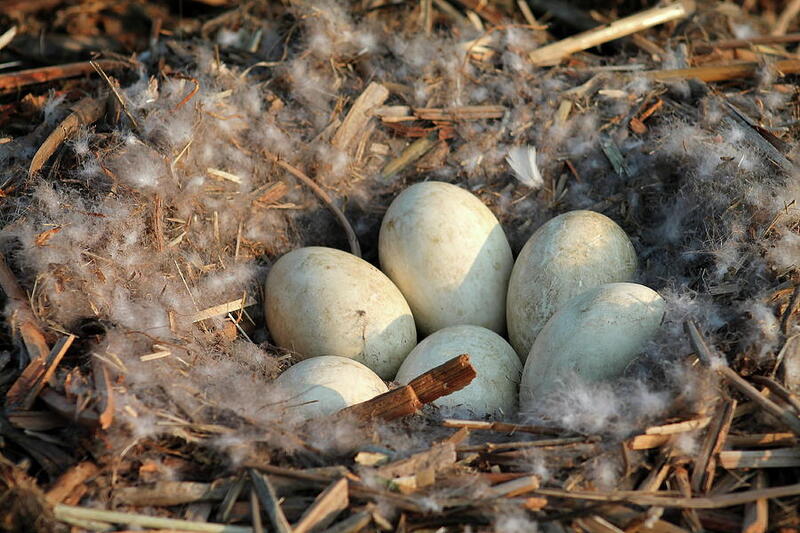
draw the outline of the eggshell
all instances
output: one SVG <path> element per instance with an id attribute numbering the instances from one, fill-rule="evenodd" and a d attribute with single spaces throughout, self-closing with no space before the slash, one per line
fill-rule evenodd
<path id="1" fill-rule="evenodd" d="M 574 375 L 585 381 L 599 381 L 619 377 L 658 331 L 665 312 L 665 301 L 651 288 L 632 283 L 611 283 L 590 289 L 568 301 L 551 317 L 534 342 L 524 367 L 520 396 L 522 408 L 545 396 L 557 387 L 561 386 Z"/>
<path id="2" fill-rule="evenodd" d="M 406 356 L 416 344 L 416 329 L 411 310 L 397 287 L 379 270 L 360 258 L 339 250 L 321 247 L 308 247 L 295 250 L 281 257 L 273 266 L 267 278 L 265 296 L 265 311 L 268 328 L 278 346 L 296 351 L 301 357 L 332 355 L 350 358 L 364 364 L 383 378 L 391 379 Z"/>
<path id="3" fill-rule="evenodd" d="M 422 341 L 408 356 L 401 366 L 395 379 L 399 383 L 406 384 L 423 373 L 444 363 L 452 358 L 464 353 L 469 355 L 471 364 L 476 368 L 477 376 L 466 388 L 435 400 L 433 403 L 439 407 L 468 410 L 477 416 L 500 413 L 508 415 L 515 411 L 522 366 L 512 347 L 499 335 L 488 329 L 476 326 L 464 325 L 440 329 Z"/>
<path id="4" fill-rule="evenodd" d="M 308 419 L 332 414 L 344 408 L 370 399 L 388 391 L 386 384 L 374 372 L 364 365 L 349 358 L 334 356 L 321 356 L 304 360 L 289 368 L 274 381 L 279 397 L 283 400 L 280 406 L 291 416 L 296 416 L 302 419 Z"/>
<path id="5" fill-rule="evenodd" d="M 627 281 L 631 280 L 637 268 L 637 260 L 634 248 L 625 232 L 611 219 L 596 212 L 581 210 L 566 213 L 553 218 L 538 229 L 529 239 L 521 251 L 514 265 L 509 283 L 506 311 L 509 341 L 524 361 L 535 339 L 550 317 L 567 301 L 588 289 L 607 283 Z"/>
<path id="6" fill-rule="evenodd" d="M 477 325 L 502 333 L 505 328 L 505 302 L 508 279 L 513 265 L 513 257 L 502 227 L 489 209 L 475 196 L 463 189 L 447 183 L 431 181 L 413 185 L 401 193 L 391 204 L 383 220 L 379 237 L 379 251 L 381 267 L 400 289 L 408 301 L 420 330 L 426 334 L 452 325 Z"/>

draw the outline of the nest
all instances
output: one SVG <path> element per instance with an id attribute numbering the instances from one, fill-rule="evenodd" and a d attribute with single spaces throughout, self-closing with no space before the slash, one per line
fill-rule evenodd
<path id="1" fill-rule="evenodd" d="M 29 0 L 7 2 L 0 39 L 0 163 L 3 169 L 0 280 L 6 299 L 0 363 L 0 527 L 17 531 L 149 529 L 190 531 L 529 530 L 648 531 L 796 529 L 800 496 L 800 354 L 795 316 L 798 305 L 797 116 L 795 20 L 800 4 L 682 2 L 646 9 L 619 1 L 591 7 L 553 0 L 489 3 L 474 1 L 241 3 L 201 0 L 179 13 L 159 4 L 127 1 L 81 4 Z M 566 386 L 547 403 L 487 421 L 439 411 L 429 402 L 475 377 L 467 356 L 458 357 L 412 383 L 326 419 L 305 423 L 282 406 L 270 383 L 297 355 L 272 345 L 260 308 L 262 280 L 275 258 L 300 245 L 343 247 L 377 264 L 377 227 L 393 196 L 411 183 L 432 178 L 457 184 L 476 194 L 498 216 L 516 253 L 539 225 L 565 210 L 590 209 L 609 215 L 630 234 L 642 263 L 638 281 L 660 291 L 669 308 L 661 332 L 620 383 Z M 527 172 L 517 156 L 514 173 L 505 159 L 511 151 L 529 155 Z"/>

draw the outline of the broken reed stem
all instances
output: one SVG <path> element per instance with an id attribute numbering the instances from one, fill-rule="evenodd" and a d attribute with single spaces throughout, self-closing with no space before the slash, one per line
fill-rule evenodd
<path id="1" fill-rule="evenodd" d="M 686 321 L 685 327 L 695 352 L 704 364 L 710 367 L 733 386 L 767 412 L 776 418 L 798 435 L 800 435 L 800 418 L 787 409 L 782 408 L 767 398 L 726 364 L 713 362 L 717 357 L 708 345 L 696 325 L 693 321 Z"/>
<path id="2" fill-rule="evenodd" d="M 360 258 L 361 254 L 360 245 L 354 230 L 345 215 L 336 205 L 331 197 L 313 180 L 302 171 L 296 167 L 281 159 L 277 155 L 266 152 L 263 154 L 269 159 L 291 174 L 312 190 L 313 193 L 324 203 L 337 219 L 345 231 L 352 254 Z"/>
<path id="3" fill-rule="evenodd" d="M 250 479 L 253 487 L 258 496 L 258 499 L 261 505 L 267 513 L 274 529 L 278 533 L 291 533 L 292 529 L 280 506 L 276 491 L 266 476 L 251 468 L 249 471 Z"/>
<path id="4" fill-rule="evenodd" d="M 703 497 L 692 497 L 688 498 L 664 496 L 652 494 L 643 494 L 636 491 L 601 492 L 585 491 L 570 491 L 555 489 L 536 489 L 537 494 L 559 498 L 593 501 L 618 502 L 628 502 L 636 505 L 696 509 L 717 509 L 742 505 L 763 499 L 773 499 L 800 495 L 800 484 L 790 485 Z"/>
<path id="5" fill-rule="evenodd" d="M 54 373 L 59 363 L 76 337 L 70 334 L 61 338 L 46 357 L 33 359 L 8 391 L 6 397 L 6 402 L 8 411 L 21 410 L 26 411 L 31 409 L 37 397 Z"/>
<path id="6" fill-rule="evenodd" d="M 232 525 L 190 521 L 137 514 L 87 508 L 58 504 L 53 507 L 54 517 L 58 520 L 66 522 L 73 520 L 100 522 L 108 524 L 120 524 L 139 527 L 206 533 L 252 533 L 252 528 Z"/>
<path id="7" fill-rule="evenodd" d="M 690 0 L 685 0 L 666 6 L 649 9 L 636 14 L 562 40 L 530 52 L 529 57 L 536 66 L 552 66 L 558 64 L 563 58 L 572 54 L 643 30 L 670 21 L 684 18 L 694 11 L 694 2 Z"/>

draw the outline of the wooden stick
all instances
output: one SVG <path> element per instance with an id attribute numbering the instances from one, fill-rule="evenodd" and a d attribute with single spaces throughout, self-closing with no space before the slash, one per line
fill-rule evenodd
<path id="1" fill-rule="evenodd" d="M 346 478 L 341 478 L 330 485 L 315 499 L 313 503 L 303 514 L 299 520 L 292 528 L 293 533 L 309 533 L 313 531 L 318 531 L 325 528 L 332 523 L 339 514 L 348 507 L 349 503 L 348 490 L 348 484 Z"/>
<path id="2" fill-rule="evenodd" d="M 758 384 L 767 387 L 770 391 L 790 405 L 796 412 L 800 413 L 800 398 L 775 380 L 765 376 L 752 376 L 751 379 Z"/>
<path id="3" fill-rule="evenodd" d="M 93 72 L 94 68 L 89 61 L 85 61 L 30 69 L 7 73 L 0 76 L 0 91 L 16 90 L 25 86 L 61 79 L 80 76 Z M 95 62 L 106 70 L 116 70 L 130 67 L 129 63 L 123 61 L 104 59 Z"/>
<path id="4" fill-rule="evenodd" d="M 235 483 L 229 480 L 223 480 L 211 483 L 173 481 L 162 481 L 152 485 L 122 487 L 115 490 L 114 495 L 114 502 L 118 504 L 137 506 L 167 506 L 180 505 L 203 501 L 215 501 L 223 499 Z"/>
<path id="5" fill-rule="evenodd" d="M 526 476 L 492 486 L 489 490 L 490 497 L 513 497 L 536 490 L 540 487 L 540 482 L 538 476 Z"/>
<path id="6" fill-rule="evenodd" d="M 767 398 L 724 363 L 715 363 L 712 367 L 715 371 L 743 394 L 752 400 L 764 410 L 775 417 L 796 434 L 800 435 L 800 419 L 790 411 L 782 408 Z M 713 360 L 718 360 L 708 345 L 694 322 L 686 321 L 686 329 L 696 353 L 705 364 L 710 365 Z"/>
<path id="7" fill-rule="evenodd" d="M 72 112 L 52 131 L 39 148 L 31 161 L 28 172 L 31 177 L 40 170 L 63 142 L 71 137 L 82 127 L 93 123 L 101 117 L 105 107 L 105 99 L 86 97 L 81 100 L 72 108 Z"/>
<path id="8" fill-rule="evenodd" d="M 670 81 L 690 79 L 696 79 L 706 82 L 726 81 L 736 79 L 754 77 L 763 65 L 755 62 L 745 62 L 714 66 L 707 66 L 678 69 L 648 71 L 643 74 L 657 81 Z M 794 74 L 800 72 L 800 60 L 790 59 L 775 62 L 771 66 L 778 75 Z"/>
<path id="9" fill-rule="evenodd" d="M 61 475 L 46 493 L 45 497 L 49 502 L 54 504 L 59 503 L 69 496 L 76 487 L 82 484 L 88 479 L 93 477 L 99 472 L 99 468 L 91 461 L 84 461 L 72 467 Z"/>
<path id="10" fill-rule="evenodd" d="M 423 403 L 429 403 L 441 397 L 462 389 L 471 383 L 478 374 L 470 362 L 468 354 L 462 354 L 412 380 L 409 384 Z"/>
<path id="11" fill-rule="evenodd" d="M 165 518 L 140 514 L 119 512 L 57 504 L 53 509 L 54 516 L 57 520 L 64 521 L 71 519 L 86 520 L 151 528 L 167 529 L 191 532 L 212 533 L 252 533 L 252 528 L 248 527 L 221 524 L 197 522 L 177 519 Z"/>
<path id="12" fill-rule="evenodd" d="M 410 415 L 422 408 L 423 404 L 419 399 L 411 386 L 407 385 L 390 391 L 364 402 L 346 408 L 338 412 L 335 416 L 352 416 L 364 420 L 379 419 L 389 421 Z"/>
<path id="13" fill-rule="evenodd" d="M 537 493 L 546 496 L 593 501 L 628 502 L 638 505 L 678 508 L 705 509 L 716 509 L 741 505 L 762 499 L 773 499 L 800 495 L 800 483 L 798 484 L 767 488 L 706 497 L 695 497 L 691 498 L 673 497 L 650 494 L 638 494 L 634 491 L 623 491 L 603 493 L 599 492 L 569 491 L 554 489 L 537 489 Z"/>
<path id="14" fill-rule="evenodd" d="M 446 108 L 413 108 L 413 111 L 417 118 L 422 120 L 439 121 L 453 121 L 466 120 L 493 119 L 502 118 L 506 112 L 506 108 L 501 105 L 478 105 L 476 106 L 465 106 Z"/>
<path id="15" fill-rule="evenodd" d="M 331 197 L 313 180 L 298 168 L 272 154 L 265 152 L 265 155 L 276 164 L 283 168 L 304 184 L 311 189 L 314 194 L 324 203 L 337 219 L 345 231 L 352 254 L 361 258 L 361 251 L 357 236 L 351 225 L 345 215 L 336 205 Z"/>
<path id="16" fill-rule="evenodd" d="M 550 66 L 558 64 L 563 58 L 572 54 L 646 29 L 673 20 L 684 18 L 694 11 L 694 2 L 690 0 L 684 0 L 667 6 L 649 9 L 636 14 L 562 40 L 535 50 L 528 55 L 530 59 L 536 66 Z"/>
<path id="17" fill-rule="evenodd" d="M 741 39 L 732 39 L 697 43 L 692 45 L 695 51 L 705 53 L 713 51 L 715 49 L 725 49 L 746 48 L 754 45 L 767 44 L 776 44 L 800 42 L 800 33 L 793 33 L 784 35 L 765 35 Z"/>
<path id="18" fill-rule="evenodd" d="M 792 21 L 795 19 L 800 11 L 800 0 L 790 0 L 778 18 L 773 28 L 771 34 L 777 36 L 784 35 Z"/>
<path id="19" fill-rule="evenodd" d="M 437 144 L 436 135 L 433 134 L 428 136 L 419 138 L 404 149 L 402 153 L 395 159 L 386 164 L 382 170 L 380 179 L 387 180 L 395 176 L 404 169 L 418 160 L 426 154 Z"/>
<path id="20" fill-rule="evenodd" d="M 470 363 L 468 354 L 462 354 L 412 380 L 409 384 L 398 388 L 361 403 L 341 410 L 334 416 L 353 416 L 364 420 L 375 419 L 392 420 L 412 414 L 420 409 L 423 404 L 429 403 L 440 397 L 460 390 L 468 385 L 477 374 Z"/>
<path id="21" fill-rule="evenodd" d="M 269 516 L 273 526 L 277 533 L 292 533 L 292 529 L 281 508 L 275 491 L 268 479 L 256 470 L 251 468 L 249 471 L 250 478 L 254 488 L 258 495 L 260 503 Z"/>

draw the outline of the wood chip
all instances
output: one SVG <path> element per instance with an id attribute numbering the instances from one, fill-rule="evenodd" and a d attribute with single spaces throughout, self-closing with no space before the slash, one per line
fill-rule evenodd
<path id="1" fill-rule="evenodd" d="M 389 95 L 389 90 L 378 82 L 371 82 L 352 105 L 347 115 L 333 137 L 331 144 L 336 147 L 346 152 L 352 151 L 358 143 L 365 131 L 368 123 L 371 119 L 373 110 L 384 103 Z"/>

